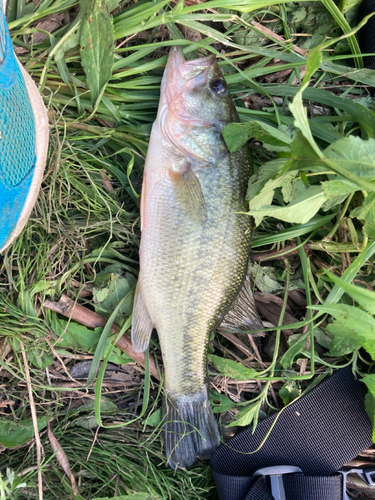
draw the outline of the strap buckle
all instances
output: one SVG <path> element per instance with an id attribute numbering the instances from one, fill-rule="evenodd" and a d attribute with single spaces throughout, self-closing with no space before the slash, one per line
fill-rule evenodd
<path id="1" fill-rule="evenodd" d="M 375 486 L 375 472 L 374 468 L 370 467 L 356 468 L 346 468 L 344 467 L 336 471 L 342 475 L 342 500 L 351 500 L 347 494 L 346 489 L 347 478 L 348 474 L 356 474 L 369 486 Z"/>
<path id="2" fill-rule="evenodd" d="M 286 474 L 292 474 L 299 473 L 303 474 L 303 471 L 299 467 L 293 466 L 283 465 L 281 466 L 272 466 L 259 469 L 253 474 L 253 477 L 260 476 L 269 476 L 270 478 L 271 493 L 274 499 L 275 500 L 286 500 L 285 491 L 282 476 Z"/>
<path id="3" fill-rule="evenodd" d="M 271 492 L 274 500 L 286 500 L 285 490 L 282 476 L 286 474 L 303 474 L 303 471 L 299 467 L 283 465 L 281 466 L 272 466 L 259 469 L 253 474 L 253 477 L 262 476 L 269 476 L 270 480 Z M 356 474 L 369 486 L 375 486 L 375 469 L 371 467 L 355 468 L 346 468 L 344 467 L 336 472 L 342 475 L 342 500 L 350 500 L 350 499 L 346 491 L 347 478 L 348 474 Z"/>

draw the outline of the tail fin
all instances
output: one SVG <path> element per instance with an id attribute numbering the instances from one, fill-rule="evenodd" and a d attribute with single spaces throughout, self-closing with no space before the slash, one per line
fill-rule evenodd
<path id="1" fill-rule="evenodd" d="M 213 453 L 220 443 L 220 437 L 218 427 L 212 411 L 208 397 L 206 385 L 200 393 L 191 395 L 179 395 L 173 396 L 170 394 L 164 397 L 163 405 L 165 450 L 169 465 L 174 469 L 177 467 L 187 467 L 193 464 L 196 458 L 210 458 Z"/>

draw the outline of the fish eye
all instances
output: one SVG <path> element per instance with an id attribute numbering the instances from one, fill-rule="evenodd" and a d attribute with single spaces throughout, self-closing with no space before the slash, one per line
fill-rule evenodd
<path id="1" fill-rule="evenodd" d="M 215 94 L 221 95 L 227 92 L 227 88 L 225 80 L 221 79 L 213 79 L 210 83 L 210 87 Z"/>

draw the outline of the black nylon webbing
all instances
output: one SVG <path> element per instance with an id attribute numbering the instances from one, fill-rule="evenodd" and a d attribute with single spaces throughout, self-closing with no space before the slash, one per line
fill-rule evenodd
<path id="1" fill-rule="evenodd" d="M 365 385 L 354 378 L 350 366 L 339 370 L 331 377 L 281 412 L 273 428 L 258 452 L 250 453 L 259 447 L 276 418 L 276 414 L 260 422 L 253 435 L 251 427 L 240 433 L 218 449 L 211 459 L 211 467 L 220 500 L 251 500 L 259 498 L 247 496 L 253 480 L 251 476 L 257 469 L 275 465 L 293 465 L 301 468 L 306 476 L 330 476 L 366 448 L 372 443 L 372 426 L 364 408 Z M 328 496 L 320 496 L 319 500 L 334 500 L 341 498 L 336 492 L 341 488 L 341 476 L 315 478 L 316 488 L 322 486 L 323 490 L 327 488 Z M 317 496 L 309 496 L 306 490 L 301 497 L 295 495 L 298 487 L 302 487 L 301 482 L 294 487 L 293 481 L 302 481 L 303 476 L 290 476 L 284 475 L 284 485 L 289 491 L 286 500 L 316 500 Z M 268 500 L 265 495 L 262 500 Z"/>
<path id="2" fill-rule="evenodd" d="M 372 16 L 366 24 L 358 33 L 358 37 L 361 50 L 362 53 L 375 53 L 375 16 Z M 358 18 L 358 20 L 362 20 L 366 16 L 370 14 L 375 12 L 375 0 L 363 0 L 360 7 Z M 375 69 L 375 56 L 366 56 L 364 60 L 365 67 L 372 69 Z"/>

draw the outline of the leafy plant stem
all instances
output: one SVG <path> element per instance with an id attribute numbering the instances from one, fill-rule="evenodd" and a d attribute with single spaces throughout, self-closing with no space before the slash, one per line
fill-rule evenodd
<path id="1" fill-rule="evenodd" d="M 347 211 L 350 203 L 353 197 L 354 193 L 351 193 L 346 200 L 344 205 L 339 215 L 335 224 L 329 234 L 323 238 L 323 241 L 327 241 L 327 242 L 331 240 L 337 231 L 340 225 L 343 218 L 344 218 L 345 214 Z"/>
<path id="2" fill-rule="evenodd" d="M 302 246 L 299 250 L 304 279 L 307 307 L 312 305 L 310 285 L 309 278 L 309 272 L 308 259 L 303 247 Z M 310 347 L 311 351 L 310 366 L 310 373 L 307 378 L 313 377 L 315 373 L 315 360 L 314 337 L 314 325 L 312 321 L 309 323 L 310 339 Z M 312 320 L 312 311 L 309 309 L 307 309 L 307 314 L 308 320 Z M 296 239 L 299 241 L 299 238 Z M 300 379 L 300 377 L 297 378 Z"/>
<path id="3" fill-rule="evenodd" d="M 63 285 L 70 275 L 73 275 L 87 263 L 97 263 L 99 262 L 111 264 L 115 264 L 118 262 L 117 260 L 104 257 L 88 257 L 79 262 L 70 269 L 63 274 L 61 278 L 57 281 L 56 286 L 57 293 L 61 295 L 61 289 Z M 126 269 L 136 275 L 136 271 L 132 268 L 123 264 L 124 269 Z"/>
<path id="4" fill-rule="evenodd" d="M 375 241 L 370 241 L 367 245 L 346 270 L 341 278 L 348 283 L 351 283 L 357 274 L 360 269 L 365 263 L 369 259 L 370 259 L 375 252 Z M 325 301 L 325 304 L 333 304 L 338 302 L 344 293 L 344 290 L 340 286 L 335 284 Z"/>
<path id="5" fill-rule="evenodd" d="M 274 347 L 273 357 L 270 366 L 266 369 L 258 373 L 256 378 L 260 377 L 264 374 L 270 375 L 266 378 L 262 378 L 262 380 L 273 380 L 275 367 L 278 360 L 281 331 L 283 327 L 283 321 L 286 309 L 288 296 L 290 277 L 290 273 L 287 268 L 286 273 L 285 287 L 283 303 L 278 323 L 278 328 L 276 329 L 276 333 Z"/>

